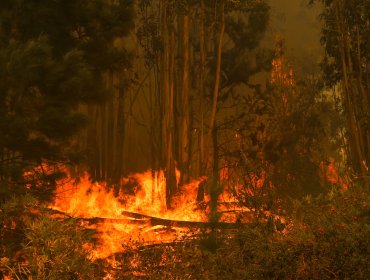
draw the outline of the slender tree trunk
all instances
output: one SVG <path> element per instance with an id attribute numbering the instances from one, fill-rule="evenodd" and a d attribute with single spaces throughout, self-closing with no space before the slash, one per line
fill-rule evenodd
<path id="1" fill-rule="evenodd" d="M 218 98 L 219 94 L 221 75 L 222 53 L 225 28 L 225 1 L 221 0 L 219 11 L 220 23 L 219 21 L 220 27 L 219 34 L 217 42 L 215 80 L 212 95 L 212 103 L 208 134 L 204 140 L 203 131 L 201 132 L 199 144 L 200 148 L 200 171 L 205 174 L 209 160 L 209 149 L 213 135 L 217 135 L 215 128 Z M 204 18 L 204 3 L 202 0 L 201 5 L 202 11 L 201 37 L 201 72 L 204 74 L 205 56 L 204 58 L 205 48 Z M 213 177 L 210 190 L 212 202 L 211 203 L 217 204 L 217 199 L 212 198 L 212 194 L 217 194 L 217 181 L 215 181 L 218 176 L 215 172 L 216 168 L 213 168 Z M 215 136 L 216 141 L 213 141 L 214 146 L 213 155 L 213 166 L 217 165 L 218 156 L 217 149 L 217 136 Z M 197 200 L 201 202 L 204 198 L 204 185 L 201 183 L 198 189 Z M 200 79 L 201 87 L 201 99 L 202 97 L 201 106 L 203 110 L 204 75 Z M 203 129 L 203 123 L 202 125 L 201 131 Z M 217 172 L 218 174 L 218 167 Z"/>
<path id="2" fill-rule="evenodd" d="M 188 183 L 189 179 L 189 137 L 190 115 L 190 106 L 189 101 L 190 97 L 189 88 L 189 64 L 190 56 L 189 33 L 189 15 L 187 14 L 182 17 L 182 59 L 182 79 L 181 102 L 180 107 L 181 113 L 180 128 L 179 143 L 180 141 L 179 149 L 180 147 L 179 158 L 179 165 L 181 173 L 180 184 Z"/>
<path id="3" fill-rule="evenodd" d="M 200 54 L 199 77 L 199 107 L 200 121 L 198 133 L 198 151 L 199 155 L 198 166 L 198 177 L 205 175 L 204 166 L 205 168 L 204 159 L 204 106 L 205 70 L 206 57 L 205 38 L 205 9 L 204 0 L 201 0 L 200 19 L 200 35 L 199 39 L 200 43 Z M 199 186 L 198 190 L 197 199 L 199 201 L 204 201 L 204 193 L 205 189 L 204 186 L 205 182 L 203 181 Z"/>
<path id="4" fill-rule="evenodd" d="M 161 72 L 161 78 L 163 101 L 163 109 L 162 134 L 163 148 L 162 163 L 165 169 L 166 187 L 166 204 L 168 208 L 171 208 L 171 200 L 176 190 L 176 175 L 174 157 L 173 149 L 174 141 L 174 35 L 174 31 L 169 29 L 169 5 L 167 1 L 162 1 L 161 12 L 162 27 L 161 29 L 163 41 L 163 46 Z"/>
<path id="5" fill-rule="evenodd" d="M 211 113 L 210 117 L 209 128 L 206 144 L 205 147 L 207 152 L 207 147 L 208 147 L 211 142 L 212 135 L 215 124 L 216 119 L 217 107 L 219 92 L 220 87 L 221 69 L 222 56 L 223 42 L 225 27 L 224 1 L 222 1 L 220 11 L 220 31 L 217 46 L 217 59 L 216 64 L 215 79 L 212 97 L 213 95 Z M 205 160 L 207 161 L 208 151 L 207 153 L 206 151 L 206 156 Z"/>
<path id="6" fill-rule="evenodd" d="M 220 85 L 221 73 L 222 55 L 223 43 L 225 28 L 225 4 L 224 0 L 220 4 L 220 27 L 218 40 L 217 44 L 216 59 L 216 63 L 215 78 L 213 90 L 212 95 L 212 103 L 208 134 L 204 140 L 201 135 L 201 141 L 200 145 L 203 152 L 201 164 L 201 169 L 204 173 L 207 169 L 207 167 L 209 160 L 209 147 L 212 141 L 212 136 L 214 132 L 216 119 L 217 107 Z M 199 187 L 197 198 L 200 202 L 204 197 L 204 186 L 202 183 Z M 210 193 L 218 193 L 212 188 L 217 188 L 212 178 L 212 181 Z M 203 33 L 203 38 L 200 40 L 204 43 L 204 26 L 202 31 L 200 32 Z M 204 14 L 204 3 L 202 1 L 203 11 Z M 213 156 L 217 156 L 214 150 Z M 214 161 L 218 159 L 213 158 Z M 214 173 L 213 176 L 217 176 Z M 203 64 L 204 61 L 200 62 Z"/>
<path id="7" fill-rule="evenodd" d="M 100 121 L 100 126 L 99 139 L 100 163 L 101 170 L 100 171 L 100 180 L 105 180 L 106 178 L 106 104 L 101 104 L 99 109 Z"/>
<path id="8" fill-rule="evenodd" d="M 125 130 L 125 116 L 124 111 L 125 107 L 124 96 L 123 92 L 119 87 L 118 92 L 118 97 L 117 120 L 117 144 L 115 155 L 112 155 L 115 157 L 114 176 L 113 181 L 114 179 L 114 183 L 119 183 L 120 180 L 123 173 L 124 153 Z"/>
<path id="9" fill-rule="evenodd" d="M 217 222 L 217 207 L 218 203 L 219 187 L 219 162 L 218 157 L 219 159 L 218 148 L 218 134 L 217 127 L 215 126 L 212 131 L 213 153 L 213 157 L 212 176 L 212 180 L 210 194 L 210 202 L 211 218 L 211 222 Z"/>
<path id="10" fill-rule="evenodd" d="M 173 30 L 171 30 L 170 37 L 170 59 L 169 86 L 169 90 L 168 119 L 168 123 L 167 134 L 168 140 L 166 166 L 166 174 L 167 196 L 166 203 L 168 208 L 171 208 L 171 201 L 173 197 L 177 190 L 176 171 L 175 167 L 174 148 L 174 94 L 174 65 L 175 55 L 174 57 L 175 49 L 175 35 Z"/>
<path id="11" fill-rule="evenodd" d="M 348 34 L 342 14 L 343 6 L 341 0 L 334 0 L 334 9 L 336 18 L 337 30 L 340 37 L 338 39 L 340 43 L 340 52 L 342 68 L 342 77 L 343 89 L 345 97 L 345 102 L 347 110 L 347 117 L 349 133 L 349 138 L 352 155 L 352 161 L 354 169 L 358 173 L 367 186 L 367 180 L 366 180 L 368 171 L 367 160 L 366 156 L 364 154 L 364 145 L 361 127 L 358 121 L 358 105 L 356 102 L 356 84 L 354 83 L 353 70 L 350 48 L 348 40 Z"/>
<path id="12" fill-rule="evenodd" d="M 88 105 L 88 114 L 89 118 L 93 121 L 89 127 L 88 126 L 87 143 L 87 148 L 89 152 L 90 156 L 91 154 L 90 160 L 88 163 L 90 175 L 92 176 L 94 180 L 99 180 L 100 178 L 100 170 L 99 145 L 97 137 L 98 119 L 99 119 L 97 106 L 95 105 Z"/>
<path id="13" fill-rule="evenodd" d="M 358 74 L 357 75 L 357 86 L 360 93 L 362 102 L 361 101 L 362 109 L 361 116 L 362 114 L 361 121 L 361 125 L 364 129 L 363 141 L 364 143 L 364 151 L 366 158 L 367 166 L 365 167 L 369 168 L 370 160 L 370 130 L 368 127 L 368 121 L 367 117 L 369 110 L 369 99 L 366 92 L 364 82 L 365 84 L 363 70 L 361 58 L 362 54 L 361 53 L 361 42 L 359 26 L 358 24 L 356 27 L 356 36 L 355 40 L 356 46 L 356 51 L 355 49 L 356 54 L 355 56 Z"/>
<path id="14" fill-rule="evenodd" d="M 114 104 L 116 98 L 115 81 L 115 73 L 111 70 L 108 75 L 109 90 L 111 93 L 111 97 L 107 105 L 107 128 L 106 143 L 107 147 L 106 148 L 107 152 L 106 161 L 107 171 L 106 180 L 111 184 L 114 179 L 115 157 L 115 150 L 117 143 L 116 138 L 117 136 L 115 127 L 115 123 L 117 119 L 115 115 L 116 112 Z"/>

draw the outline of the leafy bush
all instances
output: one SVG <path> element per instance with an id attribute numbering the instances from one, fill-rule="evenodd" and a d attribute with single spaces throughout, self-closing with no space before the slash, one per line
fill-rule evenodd
<path id="1" fill-rule="evenodd" d="M 282 233 L 277 233 L 270 234 L 261 227 L 247 227 L 239 232 L 238 237 L 233 240 L 230 251 L 239 251 L 242 256 L 244 269 L 249 272 L 244 279 L 368 279 L 370 272 L 368 264 L 370 246 L 369 242 L 370 230 L 369 220 L 370 200 L 367 194 L 358 190 L 333 190 L 327 194 L 314 198 L 308 197 L 295 203 L 291 218 L 291 225 Z M 222 259 L 228 258 L 237 259 L 230 254 L 221 254 Z"/>
<path id="2" fill-rule="evenodd" d="M 265 279 L 367 279 L 370 274 L 369 266 L 370 248 L 369 240 L 370 232 L 370 199 L 368 194 L 359 187 L 347 190 L 334 189 L 325 194 L 294 201 L 293 206 L 285 218 L 287 222 L 284 229 L 277 231 L 275 227 L 271 227 L 271 221 L 259 221 L 253 224 L 240 224 L 240 229 L 206 232 L 197 237 L 174 243 L 152 246 L 142 246 L 142 244 L 128 244 L 125 252 L 115 256 L 115 266 L 108 269 L 113 279 Z M 14 200 L 2 206 L 1 221 L 5 226 L 1 231 L 1 270 L 15 279 L 80 279 L 103 279 L 103 274 L 93 262 L 89 260 L 84 244 L 91 241 L 91 236 L 79 226 L 76 220 L 70 219 L 61 221 L 35 212 L 35 201 L 24 198 L 19 205 Z M 4 242 L 11 238 L 21 242 L 17 245 Z M 15 232 L 18 237 L 14 239 Z"/>
<path id="3" fill-rule="evenodd" d="M 209 250 L 203 245 L 204 241 L 196 241 L 186 242 L 174 245 L 163 245 L 139 250 L 127 257 L 136 259 L 134 270 L 146 279 L 281 279 L 368 279 L 370 272 L 368 264 L 370 249 L 369 239 L 370 233 L 370 200 L 368 194 L 356 189 L 350 190 L 335 190 L 314 198 L 308 197 L 295 202 L 288 218 L 289 222 L 284 230 L 273 232 L 268 224 L 258 223 L 241 226 L 236 232 L 224 232 L 218 239 L 223 243 L 215 250 Z M 125 273 L 126 277 L 130 268 L 126 268 Z"/>
<path id="4" fill-rule="evenodd" d="M 1 232 L 1 244 L 0 271 L 14 279 L 46 279 L 50 280 L 77 279 L 99 279 L 98 275 L 98 270 L 94 263 L 89 259 L 86 244 L 92 241 L 91 234 L 81 227 L 77 221 L 73 219 L 64 219 L 62 220 L 50 217 L 44 213 L 35 200 L 29 197 L 23 197 L 9 201 L 1 206 L 1 222 L 4 226 Z"/>

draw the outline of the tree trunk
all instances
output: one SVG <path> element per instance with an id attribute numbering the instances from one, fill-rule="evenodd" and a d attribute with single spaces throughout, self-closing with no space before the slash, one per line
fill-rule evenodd
<path id="1" fill-rule="evenodd" d="M 213 94 L 211 112 L 209 125 L 209 129 L 206 140 L 204 144 L 204 153 L 202 170 L 206 171 L 209 160 L 209 147 L 211 143 L 212 138 L 212 134 L 214 133 L 216 119 L 217 107 L 219 92 L 220 88 L 221 70 L 222 54 L 224 33 L 225 31 L 225 11 L 224 6 L 225 4 L 223 0 L 220 5 L 220 28 L 218 40 L 217 45 L 217 56 L 216 65 L 215 78 L 213 90 Z M 203 187 L 201 184 L 198 191 L 198 199 L 202 198 L 201 192 Z M 214 186 L 213 182 L 211 187 L 212 189 Z M 213 158 L 214 162 L 217 159 Z M 211 189 L 210 192 L 215 192 Z M 214 156 L 218 154 L 214 153 Z M 215 176 L 215 174 L 212 175 Z"/>
<path id="2" fill-rule="evenodd" d="M 118 90 L 118 96 L 117 119 L 117 129 L 116 134 L 117 132 L 116 150 L 115 155 L 113 155 L 115 159 L 114 174 L 114 183 L 119 183 L 120 180 L 123 173 L 124 152 L 125 130 L 125 116 L 124 112 L 125 106 L 123 90 L 120 87 Z"/>
<path id="3" fill-rule="evenodd" d="M 345 98 L 344 102 L 347 109 L 347 116 L 350 146 L 352 153 L 352 164 L 356 173 L 359 174 L 367 186 L 367 176 L 368 170 L 367 158 L 364 151 L 363 131 L 359 123 L 358 116 L 359 105 L 356 101 L 356 89 L 358 89 L 354 81 L 353 73 L 354 69 L 353 68 L 350 47 L 349 45 L 348 34 L 342 14 L 343 7 L 341 0 L 335 0 L 334 5 L 334 9 L 336 18 L 336 22 L 340 45 L 340 51 L 342 70 L 342 77 L 343 89 Z"/>
<path id="4" fill-rule="evenodd" d="M 107 120 L 106 127 L 107 125 L 106 146 L 106 153 L 107 151 L 106 160 L 106 166 L 107 170 L 106 175 L 106 180 L 110 183 L 112 183 L 114 179 L 114 175 L 113 171 L 115 166 L 115 159 L 114 154 L 115 156 L 116 140 L 116 136 L 115 122 L 116 122 L 114 102 L 116 97 L 115 82 L 115 73 L 112 71 L 110 71 L 107 78 L 108 80 L 108 88 L 111 93 L 111 97 L 108 102 L 107 107 Z"/>
<path id="5" fill-rule="evenodd" d="M 215 126 L 212 131 L 213 153 L 213 159 L 212 176 L 212 180 L 210 192 L 210 202 L 211 218 L 211 222 L 217 222 L 218 217 L 217 212 L 218 199 L 219 191 L 219 164 L 218 160 L 219 156 L 218 151 L 218 142 L 217 127 Z"/>
<path id="6" fill-rule="evenodd" d="M 213 130 L 215 126 L 216 115 L 220 84 L 221 72 L 222 52 L 223 44 L 223 40 L 225 28 L 224 0 L 222 1 L 220 11 L 220 30 L 217 47 L 217 59 L 216 64 L 215 79 L 212 97 L 213 95 L 211 112 L 209 125 L 209 129 L 205 145 L 206 152 L 205 155 L 205 164 L 207 167 L 208 157 L 208 148 L 211 142 Z"/>
<path id="7" fill-rule="evenodd" d="M 199 156 L 198 161 L 198 176 L 200 177 L 206 174 L 204 168 L 205 167 L 204 160 L 204 104 L 205 72 L 206 55 L 205 40 L 205 9 L 204 0 L 201 0 L 200 19 L 200 35 L 199 39 L 200 43 L 200 54 L 199 77 L 199 108 L 200 120 L 198 134 L 198 152 Z M 199 184 L 197 199 L 199 202 L 204 200 L 204 193 L 205 189 L 204 187 L 205 181 Z"/>
<path id="8" fill-rule="evenodd" d="M 181 37 L 182 45 L 182 79 L 181 102 L 180 106 L 181 113 L 179 143 L 180 143 L 179 147 L 180 149 L 179 156 L 180 178 L 180 185 L 184 184 L 189 182 L 189 131 L 190 119 L 189 100 L 190 96 L 189 89 L 189 64 L 190 56 L 189 33 L 189 15 L 187 14 L 182 17 L 182 39 Z"/>
<path id="9" fill-rule="evenodd" d="M 161 78 L 163 101 L 163 109 L 162 134 L 163 148 L 162 163 L 165 169 L 166 187 L 166 204 L 168 208 L 171 208 L 171 200 L 176 190 L 176 175 L 173 149 L 174 141 L 174 30 L 169 31 L 169 18 L 168 14 L 169 6 L 167 1 L 162 1 L 162 8 L 161 10 L 162 14 L 161 18 L 162 22 L 162 33 L 163 43 L 162 62 L 161 69 L 162 73 Z"/>

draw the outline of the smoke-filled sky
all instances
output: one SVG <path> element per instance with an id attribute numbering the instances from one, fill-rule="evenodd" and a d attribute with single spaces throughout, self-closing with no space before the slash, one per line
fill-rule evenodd
<path id="1" fill-rule="evenodd" d="M 317 64 L 320 60 L 322 52 L 322 48 L 320 44 L 320 22 L 318 17 L 320 13 L 320 6 L 310 7 L 308 5 L 308 0 L 269 0 L 271 7 L 271 15 L 270 34 L 275 34 L 280 33 L 285 40 L 286 52 L 288 59 L 296 70 L 307 74 L 318 71 Z"/>

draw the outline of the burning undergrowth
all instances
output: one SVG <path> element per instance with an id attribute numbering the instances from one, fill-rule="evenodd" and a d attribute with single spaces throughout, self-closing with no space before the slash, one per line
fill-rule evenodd
<path id="1" fill-rule="evenodd" d="M 212 221 L 210 210 L 210 202 L 209 191 L 207 191 L 204 201 L 200 204 L 197 199 L 199 185 L 205 181 L 206 177 L 200 178 L 180 187 L 177 193 L 172 199 L 171 208 L 167 209 L 166 200 L 166 183 L 165 176 L 163 171 L 156 172 L 148 171 L 141 173 L 136 173 L 122 179 L 120 187 L 111 187 L 103 182 L 92 182 L 87 173 L 79 178 L 73 179 L 67 171 L 65 179 L 59 179 L 53 203 L 48 206 L 58 215 L 76 220 L 86 229 L 95 232 L 93 242 L 84 245 L 90 260 L 97 264 L 102 263 L 108 278 L 118 272 L 124 275 L 145 275 L 147 267 L 152 272 L 181 262 L 181 250 L 200 252 L 199 246 L 202 242 L 211 247 L 217 246 L 217 240 L 208 239 L 201 241 L 213 231 L 227 240 L 235 235 L 242 223 L 250 222 L 253 214 L 261 221 L 273 220 L 277 229 L 277 220 L 284 229 L 285 219 L 271 212 L 271 209 L 241 203 L 236 197 L 243 198 L 245 202 L 263 198 L 269 181 L 263 176 L 249 176 L 250 181 L 247 185 L 237 179 L 243 177 L 233 177 L 228 169 L 223 169 L 220 178 L 220 191 L 217 204 L 217 219 Z M 337 178 L 334 167 L 327 171 L 326 177 Z M 177 181 L 181 175 L 177 171 Z"/>
<path id="2" fill-rule="evenodd" d="M 289 218 L 267 210 L 263 205 L 258 209 L 248 208 L 249 204 L 242 205 L 236 198 L 236 194 L 245 201 L 260 199 L 259 202 L 263 202 L 264 196 L 258 197 L 260 191 L 266 190 L 266 185 L 269 181 L 263 176 L 252 176 L 249 186 L 233 178 L 228 170 L 223 170 L 220 177 L 220 193 L 217 204 L 217 219 L 212 221 L 209 208 L 210 200 L 207 194 L 201 207 L 197 201 L 197 193 L 200 183 L 204 182 L 205 178 L 201 178 L 181 187 L 177 195 L 173 197 L 172 209 L 166 209 L 166 186 L 163 172 L 154 173 L 150 171 L 134 174 L 122 180 L 122 188 L 113 188 L 104 183 L 91 182 L 87 174 L 76 180 L 68 176 L 58 181 L 54 202 L 46 209 L 34 206 L 29 206 L 33 216 L 49 218 L 45 220 L 37 220 L 29 230 L 34 233 L 33 240 L 39 240 L 40 231 L 45 233 L 42 239 L 57 242 L 62 249 L 71 251 L 61 243 L 69 241 L 70 232 L 86 232 L 94 236 L 88 241 L 80 240 L 79 250 L 85 253 L 90 264 L 106 275 L 104 279 L 119 279 L 133 276 L 164 275 L 170 271 L 180 273 L 185 269 L 193 275 L 207 275 L 207 271 L 201 269 L 201 261 L 212 262 L 213 255 L 207 255 L 208 250 L 216 254 L 223 261 L 228 255 L 230 246 L 239 246 L 239 236 L 246 228 L 253 227 L 253 215 L 258 218 L 258 227 L 264 233 L 269 221 L 274 222 L 272 232 L 279 232 L 276 236 L 281 239 L 288 238 L 294 225 Z M 326 171 L 327 181 L 339 186 L 342 190 L 348 188 L 338 178 L 334 165 L 329 165 Z M 45 248 L 50 251 L 50 259 L 53 259 L 54 247 L 50 247 L 48 243 L 43 241 L 42 246 L 36 245 L 31 248 L 42 248 L 36 254 L 43 254 Z M 20 264 L 29 265 L 21 257 Z M 58 236 L 50 235 L 50 232 L 57 232 Z M 59 223 L 67 229 L 65 233 Z M 218 264 L 212 264 L 216 269 Z M 72 243 L 73 250 L 77 250 Z"/>
<path id="3" fill-rule="evenodd" d="M 56 191 L 55 202 L 49 207 L 75 218 L 80 219 L 84 226 L 94 229 L 98 232 L 98 244 L 91 254 L 93 259 L 106 258 L 116 253 L 124 251 L 126 245 L 135 243 L 146 244 L 157 244 L 181 240 L 186 236 L 189 228 L 199 227 L 200 223 L 205 223 L 208 219 L 206 211 L 199 209 L 196 198 L 198 185 L 205 179 L 195 180 L 186 185 L 182 186 L 181 190 L 173 199 L 173 209 L 167 209 L 165 194 L 165 180 L 163 172 L 155 173 L 149 171 L 139 174 L 134 174 L 122 180 L 122 188 L 118 190 L 109 189 L 105 183 L 91 182 L 86 174 L 78 180 L 70 180 L 60 183 Z"/>

